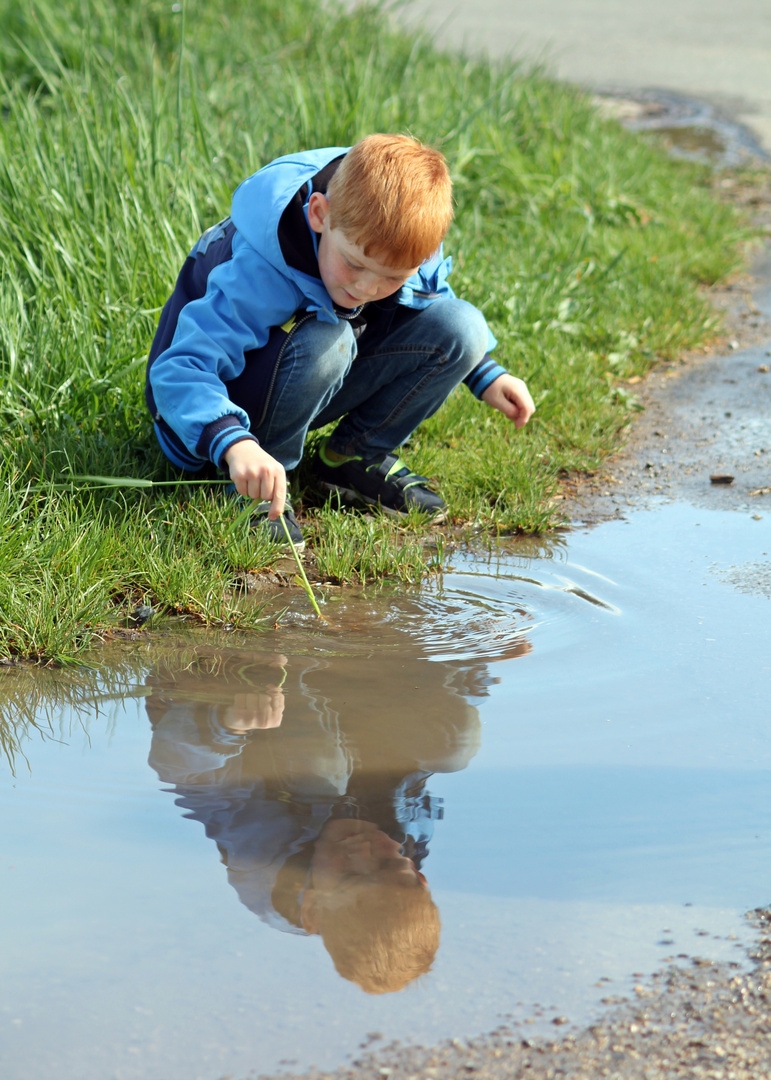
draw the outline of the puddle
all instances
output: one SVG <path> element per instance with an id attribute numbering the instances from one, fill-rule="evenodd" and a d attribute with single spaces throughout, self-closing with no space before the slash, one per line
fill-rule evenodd
<path id="1" fill-rule="evenodd" d="M 771 896 L 771 737 L 768 730 L 768 591 L 746 583 L 767 580 L 771 520 L 674 504 L 580 531 L 549 545 L 454 557 L 453 569 L 427 590 L 378 597 L 341 594 L 327 602 L 328 628 L 309 621 L 301 594 L 284 628 L 267 638 L 165 638 L 98 656 L 115 662 L 88 674 L 4 671 L 0 680 L 0 739 L 15 763 L 0 785 L 0 812 L 11 825 L 0 843 L 0 1074 L 13 1080 L 206 1080 L 341 1064 L 382 1040 L 429 1043 L 509 1025 L 528 1033 L 552 1030 L 555 1016 L 581 1025 L 671 956 L 701 956 L 745 965 L 750 932 L 742 915 Z M 371 948 L 373 919 L 382 936 Z"/>
<path id="2" fill-rule="evenodd" d="M 601 113 L 616 119 L 629 130 L 639 132 L 652 132 L 662 139 L 672 156 L 705 163 L 718 168 L 734 167 L 756 161 L 768 161 L 768 154 L 750 131 L 713 103 L 665 91 L 655 90 L 642 90 L 632 94 L 624 92 L 600 91 L 594 96 Z"/>

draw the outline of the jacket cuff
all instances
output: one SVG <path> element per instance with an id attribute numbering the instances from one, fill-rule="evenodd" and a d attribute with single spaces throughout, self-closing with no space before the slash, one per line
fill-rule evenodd
<path id="1" fill-rule="evenodd" d="M 506 373 L 506 369 L 497 363 L 488 353 L 483 358 L 480 362 L 469 374 L 464 381 L 476 398 L 480 399 L 487 387 L 499 377 Z"/>
<path id="2" fill-rule="evenodd" d="M 223 457 L 232 445 L 240 441 L 248 440 L 258 442 L 256 438 L 245 428 L 238 417 L 234 415 L 227 415 L 205 426 L 197 445 L 196 450 L 199 455 L 211 461 L 219 468 L 224 468 Z"/>

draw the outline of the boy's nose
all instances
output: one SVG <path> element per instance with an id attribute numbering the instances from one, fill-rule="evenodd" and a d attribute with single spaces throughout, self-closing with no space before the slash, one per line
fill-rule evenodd
<path id="1" fill-rule="evenodd" d="M 367 275 L 361 279 L 357 284 L 357 295 L 364 297 L 373 296 L 378 292 L 379 282 L 375 276 Z"/>

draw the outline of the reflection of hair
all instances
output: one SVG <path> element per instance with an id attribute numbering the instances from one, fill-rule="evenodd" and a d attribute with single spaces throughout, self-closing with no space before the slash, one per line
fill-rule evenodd
<path id="1" fill-rule="evenodd" d="M 439 944 L 440 930 L 439 912 L 427 888 L 417 882 L 406 884 L 381 881 L 365 883 L 350 889 L 348 902 L 337 901 L 334 906 L 321 906 L 319 912 L 319 929 L 324 944 L 339 974 L 372 995 L 397 991 L 430 969 Z"/>
<path id="2" fill-rule="evenodd" d="M 363 138 L 347 153 L 330 182 L 327 190 L 330 212 L 330 228 L 340 228 L 348 240 L 362 248 L 365 255 L 379 257 L 388 265 L 401 268 L 419 266 L 437 250 L 452 220 L 451 178 L 442 153 L 406 136 L 374 134 Z"/>

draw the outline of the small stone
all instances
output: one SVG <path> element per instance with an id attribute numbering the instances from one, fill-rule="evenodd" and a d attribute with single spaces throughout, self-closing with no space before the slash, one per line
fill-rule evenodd
<path id="1" fill-rule="evenodd" d="M 729 474 L 710 474 L 710 480 L 713 485 L 729 485 L 734 481 L 734 476 Z"/>
<path id="2" fill-rule="evenodd" d="M 156 613 L 155 609 L 148 605 L 143 604 L 138 606 L 132 611 L 128 617 L 128 621 L 129 625 L 135 628 L 141 627 L 153 617 Z"/>

